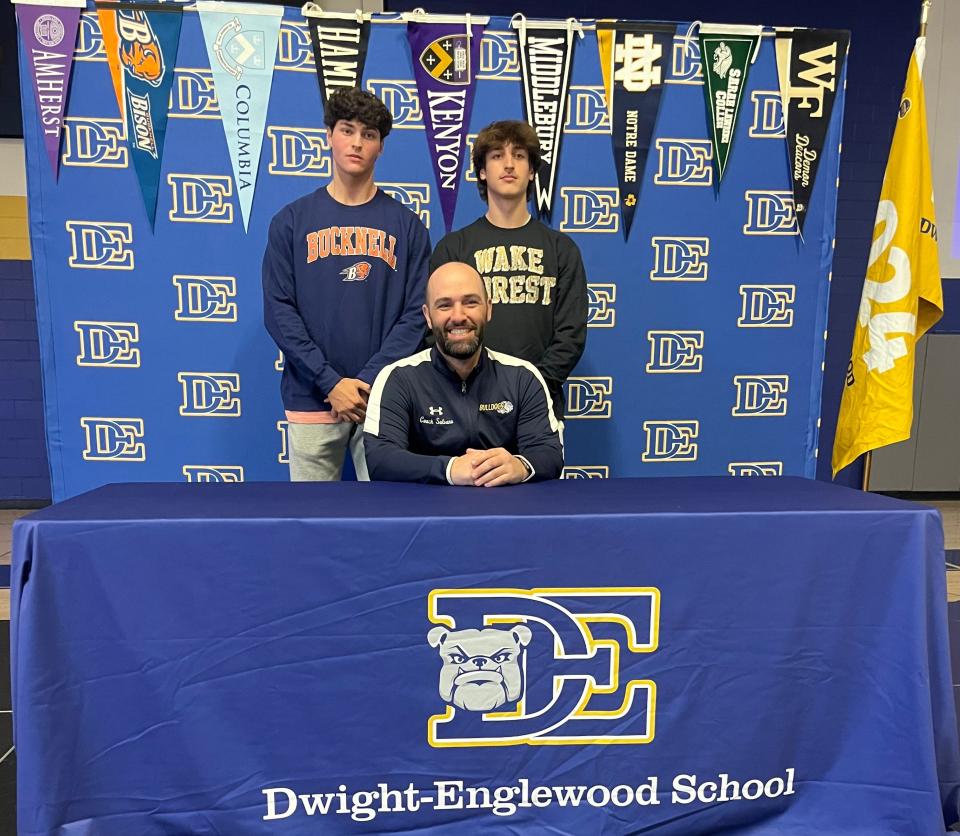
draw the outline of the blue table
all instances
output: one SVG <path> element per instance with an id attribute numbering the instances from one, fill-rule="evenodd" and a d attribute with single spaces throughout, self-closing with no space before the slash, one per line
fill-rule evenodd
<path id="1" fill-rule="evenodd" d="M 107 486 L 27 517 L 15 523 L 11 636 L 20 833 L 88 834 L 435 833 L 668 834 L 933 834 L 958 820 L 960 761 L 948 658 L 942 528 L 935 510 L 800 479 L 704 479 L 561 481 L 493 490 L 382 484 L 166 484 Z"/>

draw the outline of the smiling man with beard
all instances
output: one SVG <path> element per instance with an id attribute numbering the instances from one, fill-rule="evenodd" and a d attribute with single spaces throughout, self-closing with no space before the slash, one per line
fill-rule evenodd
<path id="1" fill-rule="evenodd" d="M 442 238 L 430 258 L 430 272 L 451 261 L 472 264 L 482 276 L 495 314 L 486 339 L 489 346 L 533 363 L 544 377 L 553 400 L 554 415 L 563 420 L 563 385 L 581 357 L 587 336 L 588 298 L 586 276 L 579 250 L 570 237 L 531 217 L 527 204 L 534 192 L 534 180 L 542 162 L 537 133 L 528 123 L 514 119 L 491 123 L 479 133 L 473 145 L 472 160 L 480 196 L 487 204 L 487 212 L 473 223 Z"/>
<path id="2" fill-rule="evenodd" d="M 563 467 L 561 429 L 552 409 L 550 394 L 542 375 L 530 362 L 484 348 L 484 332 L 493 310 L 480 274 L 469 265 L 450 261 L 433 272 L 427 285 L 423 314 L 435 340 L 433 347 L 386 366 L 377 376 L 367 404 L 364 442 L 370 477 L 374 480 L 405 481 L 489 487 L 558 478 Z"/>

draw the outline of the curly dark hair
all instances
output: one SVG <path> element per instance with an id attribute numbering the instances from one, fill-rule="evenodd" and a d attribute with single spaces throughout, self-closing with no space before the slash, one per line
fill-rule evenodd
<path id="1" fill-rule="evenodd" d="M 324 113 L 324 123 L 331 131 L 340 120 L 358 121 L 370 128 L 376 128 L 379 132 L 381 141 L 385 139 L 391 131 L 393 119 L 391 113 L 381 100 L 372 93 L 356 88 L 339 88 L 330 95 Z"/>
<path id="2" fill-rule="evenodd" d="M 521 120 L 504 120 L 494 122 L 487 126 L 478 134 L 473 146 L 472 157 L 473 166 L 480 195 L 485 202 L 488 198 L 487 183 L 480 178 L 480 171 L 485 167 L 486 157 L 489 152 L 503 148 L 508 144 L 526 150 L 532 172 L 536 174 L 540 167 L 541 161 L 539 140 L 532 126 Z M 527 185 L 527 199 L 531 199 L 535 184 L 532 179 Z"/>

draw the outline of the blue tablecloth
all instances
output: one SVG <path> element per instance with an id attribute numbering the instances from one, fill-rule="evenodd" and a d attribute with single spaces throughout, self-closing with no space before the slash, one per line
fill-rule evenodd
<path id="1" fill-rule="evenodd" d="M 20 833 L 80 834 L 444 833 L 663 834 L 933 834 L 957 820 L 960 765 L 948 654 L 942 528 L 935 510 L 802 479 L 570 480 L 493 490 L 386 484 L 152 484 L 103 487 L 15 523 L 11 638 Z"/>

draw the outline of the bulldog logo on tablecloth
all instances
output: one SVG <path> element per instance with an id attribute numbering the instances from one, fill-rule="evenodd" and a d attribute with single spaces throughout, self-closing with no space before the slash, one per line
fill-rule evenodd
<path id="1" fill-rule="evenodd" d="M 644 744 L 654 740 L 657 686 L 647 675 L 649 655 L 658 649 L 660 591 L 651 587 L 554 587 L 529 589 L 511 588 L 433 589 L 428 597 L 429 644 L 442 657 L 438 688 L 431 700 L 440 711 L 428 717 L 426 738 L 431 747 L 456 747 L 557 744 L 563 745 Z"/>
<path id="2" fill-rule="evenodd" d="M 509 702 L 516 702 L 523 692 L 523 678 L 520 662 L 523 650 L 531 641 L 532 631 L 524 625 L 518 625 L 510 629 L 469 629 L 452 631 L 440 625 L 428 631 L 428 641 L 431 646 L 438 648 L 443 664 L 440 675 L 439 692 L 444 702 L 469 711 L 491 711 Z"/>

